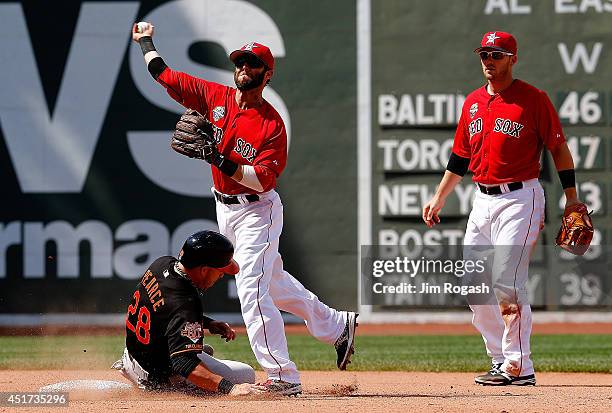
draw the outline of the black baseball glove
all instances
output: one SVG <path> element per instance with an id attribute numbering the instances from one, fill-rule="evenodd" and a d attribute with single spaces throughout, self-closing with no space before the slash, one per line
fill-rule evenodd
<path id="1" fill-rule="evenodd" d="M 217 151 L 214 136 L 214 130 L 211 122 L 195 110 L 188 109 L 181 117 L 177 123 L 171 142 L 172 149 L 181 154 L 192 158 L 203 159 L 210 163 L 212 158 Z"/>
<path id="2" fill-rule="evenodd" d="M 235 174 L 239 165 L 219 153 L 216 140 L 213 126 L 211 122 L 195 110 L 188 109 L 181 117 L 178 122 L 171 142 L 171 147 L 176 151 L 181 154 L 192 158 L 201 159 L 216 167 L 225 174 L 231 177 Z"/>

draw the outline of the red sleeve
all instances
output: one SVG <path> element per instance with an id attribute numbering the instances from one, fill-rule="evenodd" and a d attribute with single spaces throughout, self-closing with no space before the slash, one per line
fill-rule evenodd
<path id="1" fill-rule="evenodd" d="M 540 96 L 537 113 L 538 113 L 537 126 L 538 124 L 538 133 L 547 148 L 551 150 L 566 141 L 558 115 L 552 103 L 546 93 L 541 91 Z"/>
<path id="2" fill-rule="evenodd" d="M 455 154 L 464 158 L 471 158 L 471 150 L 469 140 L 469 135 L 467 126 L 466 121 L 465 111 L 462 109 L 461 115 L 456 131 L 452 150 Z M 464 102 L 464 109 L 466 104 Z"/>
<path id="3" fill-rule="evenodd" d="M 277 178 L 285 168 L 287 156 L 287 136 L 285 127 L 281 119 L 273 123 L 275 124 L 270 129 L 269 136 L 257 155 L 253 163 L 255 171 L 264 191 L 267 191 L 275 187 Z"/>
<path id="4" fill-rule="evenodd" d="M 157 81 L 166 88 L 167 93 L 177 102 L 187 108 L 196 110 L 202 114 L 206 114 L 208 110 L 206 100 L 208 94 L 209 82 L 192 76 L 182 72 L 174 71 L 168 67 L 158 76 Z"/>

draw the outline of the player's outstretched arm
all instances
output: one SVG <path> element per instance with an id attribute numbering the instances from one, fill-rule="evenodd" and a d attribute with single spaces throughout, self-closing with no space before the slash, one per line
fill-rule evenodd
<path id="1" fill-rule="evenodd" d="M 217 392 L 234 396 L 241 396 L 265 392 L 265 389 L 260 386 L 248 383 L 238 384 L 234 384 L 220 376 L 215 374 L 208 370 L 204 364 L 200 363 L 195 368 L 189 375 L 187 378 L 190 382 L 207 391 L 213 392 Z"/>
<path id="2" fill-rule="evenodd" d="M 132 39 L 139 44 L 143 53 L 144 59 L 148 69 L 152 76 L 157 79 L 167 66 L 155 48 L 153 41 L 154 27 L 151 23 L 145 22 L 134 23 L 132 30 Z"/>
<path id="3" fill-rule="evenodd" d="M 153 42 L 154 27 L 151 23 L 145 22 L 140 22 L 133 25 L 132 30 L 132 39 L 140 45 L 147 68 L 153 78 L 165 88 L 170 97 L 185 107 L 195 110 L 205 114 L 207 109 L 204 103 L 206 81 L 195 77 L 185 73 L 173 70 L 167 65 L 156 49 Z"/>

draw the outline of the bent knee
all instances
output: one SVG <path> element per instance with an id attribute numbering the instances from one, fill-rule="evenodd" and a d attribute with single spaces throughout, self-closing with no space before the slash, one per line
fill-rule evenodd
<path id="1" fill-rule="evenodd" d="M 253 368 L 249 365 L 245 363 L 239 361 L 229 360 L 217 360 L 225 366 L 225 371 L 223 375 L 226 379 L 235 384 L 250 383 L 252 384 L 255 383 L 255 372 Z"/>
<path id="2" fill-rule="evenodd" d="M 253 368 L 249 365 L 241 362 L 233 362 L 231 366 L 232 373 L 234 376 L 234 380 L 230 380 L 235 384 L 248 383 L 255 384 L 255 372 Z"/>

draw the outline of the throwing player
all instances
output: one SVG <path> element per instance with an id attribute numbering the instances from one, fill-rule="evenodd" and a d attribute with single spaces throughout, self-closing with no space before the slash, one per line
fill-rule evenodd
<path id="1" fill-rule="evenodd" d="M 140 44 L 148 70 L 157 82 L 164 86 L 171 97 L 185 107 L 198 111 L 212 122 L 217 143 L 210 148 L 205 160 L 211 164 L 218 225 L 222 233 L 236 244 L 235 260 L 240 264 L 241 272 L 235 277 L 242 313 L 253 352 L 270 379 L 262 384 L 270 391 L 292 396 L 301 392 L 300 377 L 295 364 L 290 360 L 283 322 L 279 309 L 296 315 L 305 320 L 310 333 L 319 340 L 336 346 L 338 368 L 345 369 L 354 351 L 354 341 L 357 315 L 352 312 L 340 312 L 326 305 L 285 270 L 278 250 L 283 221 L 283 205 L 275 189 L 277 180 L 285 168 L 287 153 L 287 138 L 285 126 L 279 114 L 261 95 L 273 75 L 275 62 L 269 48 L 259 43 L 250 43 L 231 53 L 229 57 L 235 66 L 234 79 L 237 88 L 228 87 L 175 71 L 168 67 L 152 43 L 153 25 L 145 24 L 141 31 L 135 23 L 132 39 Z"/>
<path id="2" fill-rule="evenodd" d="M 199 292 L 207 290 L 226 274 L 235 275 L 239 270 L 238 264 L 232 258 L 234 250 L 230 241 L 221 234 L 210 231 L 201 231 L 190 236 L 185 242 L 178 259 L 168 256 L 159 258 L 153 262 L 143 275 L 128 307 L 126 322 L 126 347 L 122 358 L 114 364 L 113 368 L 121 370 L 124 375 L 142 389 L 187 388 L 195 386 L 209 392 L 218 392 L 237 396 L 262 392 L 266 389 L 253 385 L 256 373 L 249 365 L 234 361 L 217 359 L 203 352 L 203 327 L 229 341 L 235 338 L 235 332 L 227 323 L 215 321 L 203 315 Z"/>
<path id="3" fill-rule="evenodd" d="M 573 159 L 566 143 L 559 119 L 551 102 L 544 92 L 520 80 L 513 78 L 512 70 L 517 61 L 517 42 L 510 33 L 497 31 L 484 34 L 480 47 L 475 50 L 479 57 L 486 84 L 471 93 L 465 100 L 456 132 L 452 151 L 445 174 L 434 196 L 423 208 L 423 220 L 430 227 L 440 222 L 439 214 L 447 197 L 469 168 L 477 187 L 476 195 L 468 221 L 464 241 L 464 251 L 468 252 L 481 246 L 495 246 L 493 269 L 496 280 L 494 287 L 496 297 L 493 305 L 470 305 L 473 312 L 473 323 L 482 335 L 488 355 L 492 358 L 492 369 L 486 374 L 476 377 L 476 382 L 485 385 L 534 385 L 536 381 L 533 364 L 530 358 L 530 338 L 532 323 L 531 309 L 527 299 L 526 285 L 530 255 L 544 221 L 544 191 L 538 180 L 540 168 L 540 156 L 544 146 L 550 151 L 560 178 L 566 197 L 566 210 L 581 204 L 577 197 Z"/>

